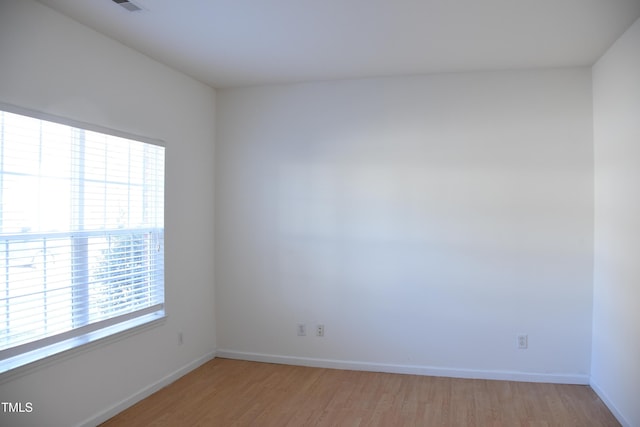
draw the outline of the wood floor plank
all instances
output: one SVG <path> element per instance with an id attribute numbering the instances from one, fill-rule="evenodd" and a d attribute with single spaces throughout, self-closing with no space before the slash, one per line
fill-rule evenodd
<path id="1" fill-rule="evenodd" d="M 104 423 L 102 427 L 137 426 L 258 426 L 262 427 L 331 426 L 359 427 L 366 426 L 389 426 L 568 427 L 611 427 L 620 425 L 596 394 L 587 386 L 462 379 L 313 368 L 242 361 L 216 358 Z"/>

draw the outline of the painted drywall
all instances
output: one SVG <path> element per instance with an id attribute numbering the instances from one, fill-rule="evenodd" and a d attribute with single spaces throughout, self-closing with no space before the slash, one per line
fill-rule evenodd
<path id="1" fill-rule="evenodd" d="M 593 86 L 595 165 L 595 232 L 593 336 L 592 369 L 592 387 L 600 394 L 624 425 L 640 426 L 640 408 L 638 401 L 640 390 L 640 263 L 637 259 L 640 248 L 638 236 L 640 232 L 640 196 L 638 189 L 640 172 L 640 21 L 637 21 L 607 52 L 593 67 Z"/>
<path id="2" fill-rule="evenodd" d="M 0 425 L 49 426 L 73 426 L 84 422 L 95 423 L 115 407 L 120 409 L 158 384 L 210 357 L 215 349 L 213 279 L 213 183 L 215 94 L 212 89 L 160 64 L 73 21 L 32 0 L 2 0 L 0 7 L 0 101 L 15 105 L 166 141 L 166 296 L 168 317 L 163 324 L 134 335 L 77 353 L 18 376 L 0 378 L 1 401 L 32 402 L 33 412 L 26 414 L 9 415 L 0 412 Z M 184 344 L 178 345 L 178 331 L 183 331 Z"/>
<path id="3" fill-rule="evenodd" d="M 225 89 L 217 91 L 216 162 L 216 316 L 218 355 L 262 360 L 454 375 L 576 382 L 588 382 L 591 343 L 593 198 L 591 77 L 589 68 L 538 71 L 470 73 Z M 516 334 L 529 334 L 529 349 L 516 349 Z M 297 336 L 297 323 L 307 324 L 307 336 Z M 314 335 L 315 324 L 325 325 L 325 337 Z"/>

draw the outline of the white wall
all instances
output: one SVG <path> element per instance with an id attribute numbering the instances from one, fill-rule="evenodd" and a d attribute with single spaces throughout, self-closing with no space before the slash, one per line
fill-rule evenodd
<path id="1" fill-rule="evenodd" d="M 595 251 L 593 324 L 592 385 L 626 426 L 640 426 L 640 275 L 640 251 L 640 195 L 639 191 L 640 169 L 640 20 L 633 25 L 595 65 L 593 69 L 594 138 L 595 144 Z"/>
<path id="2" fill-rule="evenodd" d="M 168 318 L 162 325 L 108 344 L 95 347 L 45 365 L 34 371 L 0 381 L 1 401 L 31 401 L 34 409 L 31 414 L 12 416 L 0 413 L 0 425 L 51 426 L 71 426 L 87 420 L 100 420 L 103 412 L 153 385 L 170 375 L 210 357 L 215 347 L 213 301 L 213 154 L 215 99 L 212 89 L 96 33 L 31 0 L 1 0 L 0 5 L 0 101 L 166 141 L 167 148 L 166 169 L 166 285 Z M 184 332 L 184 344 L 179 347 L 177 336 L 179 330 Z"/>
<path id="3" fill-rule="evenodd" d="M 589 68 L 560 70 L 456 74 L 229 89 L 217 92 L 216 177 L 216 313 L 218 355 L 298 363 L 455 375 L 588 383 L 590 363 L 592 294 L 593 174 L 591 80 Z M 517 333 L 529 334 L 529 350 L 516 350 Z M 327 336 L 317 339 L 311 330 L 316 323 L 324 323 Z M 310 330 L 307 337 L 296 337 L 297 322 L 306 322 Z"/>

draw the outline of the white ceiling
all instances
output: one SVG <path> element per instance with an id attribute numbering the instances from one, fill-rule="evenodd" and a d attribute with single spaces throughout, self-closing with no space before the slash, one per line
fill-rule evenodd
<path id="1" fill-rule="evenodd" d="M 214 87 L 226 87 L 258 84 L 474 70 L 583 66 L 593 64 L 603 53 L 640 15 L 640 0 L 252 0 L 131 0 L 145 10 L 130 13 L 110 0 L 39 0 L 43 3 L 100 32 Z"/>

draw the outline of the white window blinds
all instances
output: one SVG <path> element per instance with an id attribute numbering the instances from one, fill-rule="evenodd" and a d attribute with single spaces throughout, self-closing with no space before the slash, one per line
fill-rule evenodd
<path id="1" fill-rule="evenodd" d="M 63 342 L 82 343 L 92 332 L 108 330 L 119 331 L 114 325 L 125 324 L 136 318 L 151 318 L 164 315 L 164 147 L 153 144 L 0 110 L 0 363 Z"/>

